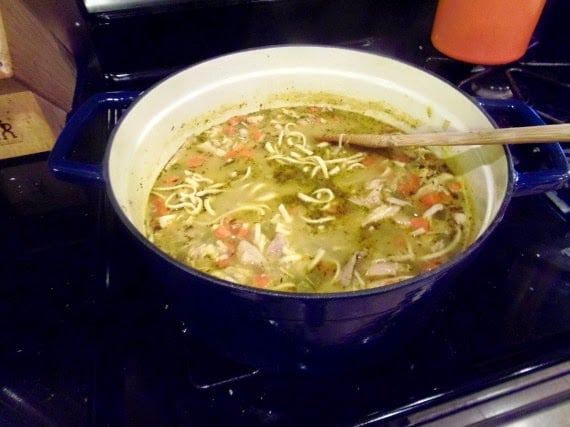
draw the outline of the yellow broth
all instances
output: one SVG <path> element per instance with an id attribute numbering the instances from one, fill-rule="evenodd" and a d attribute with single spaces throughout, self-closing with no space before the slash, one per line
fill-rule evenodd
<path id="1" fill-rule="evenodd" d="M 149 198 L 146 222 L 148 238 L 166 253 L 198 270 L 235 283 L 267 289 L 294 292 L 345 292 L 383 286 L 407 279 L 441 265 L 466 247 L 471 233 L 470 205 L 461 177 L 455 175 L 447 165 L 426 148 L 366 150 L 337 143 L 316 142 L 313 136 L 329 133 L 393 133 L 399 130 L 365 115 L 329 107 L 301 106 L 292 108 L 268 109 L 232 118 L 188 139 L 159 175 Z"/>

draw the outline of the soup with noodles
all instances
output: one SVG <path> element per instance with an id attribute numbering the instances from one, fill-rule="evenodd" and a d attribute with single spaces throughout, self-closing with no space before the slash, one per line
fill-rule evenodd
<path id="1" fill-rule="evenodd" d="M 468 244 L 471 232 L 470 202 L 461 177 L 455 175 L 443 161 L 426 148 L 367 150 L 337 143 L 316 142 L 313 136 L 326 133 L 365 133 L 400 132 L 395 128 L 362 114 L 329 107 L 303 106 L 291 108 L 268 109 L 232 118 L 188 139 L 160 174 L 150 194 L 146 219 L 148 238 L 166 253 L 198 270 L 235 283 L 272 290 L 307 293 L 352 291 L 378 287 L 401 281 L 435 268 L 450 259 Z"/>

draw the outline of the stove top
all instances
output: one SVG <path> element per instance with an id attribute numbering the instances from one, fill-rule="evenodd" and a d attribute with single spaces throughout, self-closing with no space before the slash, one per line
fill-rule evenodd
<path id="1" fill-rule="evenodd" d="M 0 267 L 0 320 L 3 333 L 0 354 L 0 424 L 9 426 L 32 425 L 242 425 L 254 426 L 333 425 L 339 426 L 461 424 L 484 422 L 499 424 L 570 398 L 570 227 L 564 206 L 568 190 L 514 198 L 504 218 L 482 250 L 466 268 L 431 317 L 417 325 L 416 339 L 394 356 L 358 373 L 321 376 L 283 375 L 242 365 L 213 352 L 173 313 L 166 296 L 152 286 L 151 274 L 140 262 L 138 247 L 114 215 L 102 187 L 58 181 L 46 168 L 47 153 L 0 161 L 0 234 L 3 244 Z M 440 55 L 429 45 L 425 21 L 409 37 L 377 35 L 345 39 L 334 44 L 394 55 L 444 77 L 471 95 L 487 98 L 515 97 L 533 106 L 546 122 L 568 122 L 568 58 L 553 61 L 549 44 L 545 53 L 539 45 L 517 64 L 488 68 L 453 62 Z M 87 67 L 80 79 L 76 106 L 97 91 L 121 89 L 146 89 L 165 73 L 100 73 Z M 100 160 L 108 136 L 123 110 L 104 110 L 83 130 L 83 145 L 73 154 L 79 159 Z M 507 113 L 493 117 L 502 126 L 521 125 Z M 450 422 L 458 414 L 460 422 Z M 551 385 L 545 392 L 540 386 Z"/>

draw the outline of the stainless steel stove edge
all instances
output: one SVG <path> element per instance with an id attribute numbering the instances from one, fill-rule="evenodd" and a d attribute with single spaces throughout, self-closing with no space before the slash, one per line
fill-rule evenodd
<path id="1" fill-rule="evenodd" d="M 435 426 L 439 427 L 476 426 L 503 426 L 514 427 L 565 426 L 570 418 L 570 360 L 556 365 L 523 375 L 517 378 L 500 384 L 415 413 L 406 417 L 406 426 Z"/>

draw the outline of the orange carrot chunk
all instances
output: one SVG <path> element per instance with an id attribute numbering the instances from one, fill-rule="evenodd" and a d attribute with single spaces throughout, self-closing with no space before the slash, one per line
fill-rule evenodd
<path id="1" fill-rule="evenodd" d="M 423 269 L 425 271 L 429 271 L 433 270 L 437 268 L 443 264 L 443 260 L 434 260 L 424 264 Z"/>
<path id="2" fill-rule="evenodd" d="M 176 183 L 179 179 L 177 176 L 171 176 L 165 179 L 164 178 L 164 183 L 171 185 Z"/>
<path id="3" fill-rule="evenodd" d="M 197 155 L 190 158 L 187 163 L 188 167 L 199 167 L 203 165 L 208 160 L 207 156 L 203 155 Z"/>
<path id="4" fill-rule="evenodd" d="M 450 192 L 454 193 L 455 194 L 459 193 L 462 189 L 462 185 L 461 182 L 457 181 L 450 181 L 447 186 Z"/>
<path id="5" fill-rule="evenodd" d="M 426 230 L 424 231 L 429 231 L 430 227 L 430 224 L 428 219 L 427 218 L 419 217 L 415 217 L 410 220 L 410 224 L 411 228 L 415 230 L 420 229 L 420 228 Z"/>
<path id="6" fill-rule="evenodd" d="M 445 193 L 440 191 L 428 193 L 420 197 L 420 201 L 427 207 L 430 207 L 436 204 L 440 203 L 445 204 L 451 202 L 451 196 Z"/>
<path id="7" fill-rule="evenodd" d="M 218 259 L 216 263 L 219 268 L 224 268 L 228 267 L 231 263 L 231 258 L 227 256 L 223 256 Z"/>
<path id="8" fill-rule="evenodd" d="M 231 230 L 228 226 L 224 225 L 221 225 L 215 229 L 214 232 L 215 237 L 219 240 L 224 240 L 228 239 L 233 235 Z"/>
<path id="9" fill-rule="evenodd" d="M 239 116 L 234 116 L 229 119 L 228 118 L 228 123 L 230 126 L 234 126 L 243 121 L 247 118 L 246 117 L 242 115 L 237 115 Z"/>
<path id="10" fill-rule="evenodd" d="M 234 136 L 236 133 L 236 127 L 234 126 L 224 126 L 223 129 L 223 133 L 227 136 Z"/>
<path id="11" fill-rule="evenodd" d="M 160 217 L 168 214 L 169 210 L 166 205 L 163 199 L 159 197 L 154 197 L 152 201 L 152 209 L 155 215 L 155 217 Z"/>
<path id="12" fill-rule="evenodd" d="M 420 187 L 421 183 L 420 177 L 416 174 L 410 173 L 404 177 L 401 183 L 397 186 L 397 191 L 404 195 L 408 196 L 416 193 Z"/>
<path id="13" fill-rule="evenodd" d="M 253 150 L 248 148 L 243 144 L 237 144 L 232 150 L 227 153 L 226 153 L 225 157 L 229 159 L 244 158 L 250 158 L 255 156 L 256 152 Z"/>
<path id="14" fill-rule="evenodd" d="M 370 166 L 374 165 L 377 161 L 375 157 L 371 156 L 367 156 L 360 162 L 365 166 Z"/>
<path id="15" fill-rule="evenodd" d="M 254 140 L 258 142 L 262 140 L 264 136 L 264 133 L 260 130 L 258 129 L 253 132 L 252 137 Z"/>
<path id="16" fill-rule="evenodd" d="M 242 227 L 234 234 L 237 236 L 241 238 L 246 238 L 249 234 L 249 229 L 246 227 Z"/>
<path id="17" fill-rule="evenodd" d="M 256 287 L 265 288 L 268 286 L 271 280 L 269 276 L 266 274 L 262 273 L 255 276 L 254 281 L 254 283 Z"/>

